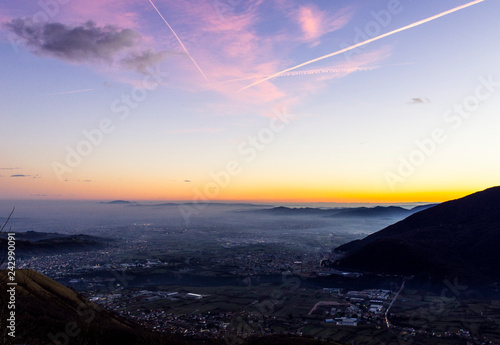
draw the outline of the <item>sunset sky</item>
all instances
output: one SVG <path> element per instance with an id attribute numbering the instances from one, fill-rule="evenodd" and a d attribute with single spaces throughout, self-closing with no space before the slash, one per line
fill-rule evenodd
<path id="1" fill-rule="evenodd" d="M 334 202 L 396 202 L 445 201 L 499 184 L 500 76 L 499 1 L 425 0 L 290 1 L 204 0 L 194 1 L 150 0 L 47 0 L 23 2 L 9 0 L 0 2 L 0 134 L 3 144 L 0 154 L 0 199 L 232 200 Z M 351 50 L 353 45 L 368 40 L 372 40 Z"/>

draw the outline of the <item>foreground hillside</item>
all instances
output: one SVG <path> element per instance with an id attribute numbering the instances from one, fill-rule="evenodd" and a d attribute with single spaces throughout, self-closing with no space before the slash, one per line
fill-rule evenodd
<path id="1" fill-rule="evenodd" d="M 211 344 L 211 342 L 205 342 L 194 340 L 187 340 L 180 337 L 163 337 L 145 331 L 141 326 L 131 323 L 118 315 L 88 301 L 76 292 L 33 270 L 16 270 L 16 331 L 16 338 L 13 339 L 7 335 L 8 330 L 5 326 L 7 307 L 7 293 L 0 294 L 1 301 L 0 306 L 1 327 L 0 344 L 121 344 L 125 345 L 156 344 Z M 5 288 L 7 281 L 7 270 L 0 270 L 0 284 Z"/>
<path id="2" fill-rule="evenodd" d="M 500 187 L 495 187 L 476 193 L 463 198 L 446 202 L 414 214 L 403 220 L 363 239 L 354 241 L 336 248 L 335 252 L 344 254 L 339 263 L 339 267 L 380 273 L 399 274 L 432 275 L 436 276 L 455 275 L 477 280 L 494 280 L 500 278 Z"/>

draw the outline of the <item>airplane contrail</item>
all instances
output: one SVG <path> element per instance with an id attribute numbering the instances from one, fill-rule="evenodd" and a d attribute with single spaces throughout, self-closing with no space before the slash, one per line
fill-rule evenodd
<path id="1" fill-rule="evenodd" d="M 53 95 L 58 95 L 67 94 L 83 92 L 92 91 L 95 89 L 81 89 L 83 90 L 66 91 L 50 94 Z"/>
<path id="2" fill-rule="evenodd" d="M 283 77 L 296 76 L 316 74 L 323 73 L 329 73 L 352 72 L 373 70 L 378 68 L 381 66 L 368 66 L 364 67 L 342 68 L 325 68 L 310 70 L 305 70 L 289 72 L 284 72 L 276 77 Z M 251 79 L 268 77 L 272 75 L 266 74 L 268 75 L 255 75 L 247 77 L 232 79 L 213 83 L 208 86 L 214 86 L 228 83 L 233 82 L 246 80 Z"/>
<path id="3" fill-rule="evenodd" d="M 308 70 L 292 71 L 288 72 L 284 72 L 277 77 L 299 76 L 306 75 L 319 74 L 332 73 L 355 72 L 370 71 L 381 68 L 381 67 L 390 66 L 408 65 L 412 63 L 397 63 L 399 64 L 381 65 L 362 66 L 356 67 L 335 67 L 327 68 L 329 67 Z"/>
<path id="4" fill-rule="evenodd" d="M 193 63 L 199 71 L 205 80 L 208 81 L 208 79 L 202 70 L 191 55 L 190 54 L 176 33 L 163 16 L 152 1 L 153 0 L 149 0 L 150 3 L 159 15 L 164 22 L 168 27 L 174 35 L 179 43 L 182 47 Z"/>
<path id="5" fill-rule="evenodd" d="M 246 86 L 236 91 L 239 92 L 285 73 L 310 64 L 327 58 L 332 57 L 357 48 L 370 43 L 403 31 L 407 30 L 455 12 L 477 4 L 482 2 L 486 0 L 476 0 L 466 4 L 456 7 L 438 14 L 425 19 L 421 20 L 400 28 L 364 41 L 345 48 L 332 53 L 328 54 L 322 56 L 305 62 L 295 66 L 289 68 L 269 76 Z"/>
<path id="6" fill-rule="evenodd" d="M 237 81 L 241 81 L 251 79 L 270 76 L 268 75 L 254 75 L 252 76 L 246 77 L 233 79 L 227 80 L 222 81 L 209 84 L 209 86 L 213 86 L 217 85 L 224 84 Z"/>
<path id="7" fill-rule="evenodd" d="M 297 76 L 317 74 L 330 73 L 352 72 L 369 71 L 377 69 L 381 67 L 389 66 L 393 66 L 408 65 L 413 63 L 399 63 L 397 64 L 386 65 L 378 66 L 380 65 L 371 66 L 349 67 L 334 67 L 328 68 L 328 67 L 316 69 L 284 72 L 276 77 L 284 77 Z M 225 80 L 209 84 L 208 86 L 214 86 L 233 82 L 246 80 L 251 79 L 268 77 L 270 74 L 265 75 L 255 75 L 247 77 Z"/>
<path id="8" fill-rule="evenodd" d="M 297 76 L 306 75 L 318 74 L 331 73 L 354 72 L 364 71 L 368 71 L 377 69 L 381 66 L 368 66 L 364 67 L 341 68 L 322 68 L 318 69 L 308 70 L 295 71 L 285 72 L 279 75 L 279 77 Z"/>

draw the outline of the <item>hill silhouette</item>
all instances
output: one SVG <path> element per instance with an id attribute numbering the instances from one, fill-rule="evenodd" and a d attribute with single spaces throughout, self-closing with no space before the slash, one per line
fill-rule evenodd
<path id="1" fill-rule="evenodd" d="M 112 200 L 114 201 L 105 202 L 101 202 L 101 204 L 108 204 L 112 205 L 116 204 L 120 205 L 121 204 L 127 205 L 134 204 L 134 202 L 132 202 L 125 200 Z"/>
<path id="2" fill-rule="evenodd" d="M 353 241 L 336 248 L 335 252 L 344 254 L 337 265 L 344 268 L 380 273 L 428 275 L 442 276 L 447 275 L 459 275 L 466 278 L 485 279 L 497 279 L 500 275 L 500 187 L 495 187 L 455 200 L 446 202 L 416 213 L 361 240 Z"/>
<path id="3" fill-rule="evenodd" d="M 113 338 L 119 339 L 126 344 L 133 344 L 129 339 L 137 340 L 137 335 L 134 329 L 134 325 L 114 314 L 88 301 L 74 291 L 33 270 L 15 270 L 17 283 L 16 290 L 16 343 L 49 343 L 76 344 L 88 342 L 93 343 L 101 339 L 106 342 Z M 4 269 L 0 274 L 0 281 L 4 286 L 8 275 Z M 8 294 L 2 294 L 2 299 L 6 299 Z M 2 334 L 4 344 L 7 338 Z M 2 317 L 2 323 L 7 319 Z M 2 332 L 7 329 L 2 326 Z M 5 301 L 1 300 L 3 306 Z"/>
<path id="4" fill-rule="evenodd" d="M 89 301 L 75 291 L 35 271 L 28 269 L 15 270 L 17 283 L 16 290 L 16 338 L 10 338 L 6 333 L 10 330 L 5 327 L 8 309 L 2 307 L 0 311 L 0 344 L 84 344 L 137 345 L 156 344 L 160 345 L 215 344 L 210 341 L 195 339 L 186 339 L 180 336 L 166 335 L 151 332 L 142 327 L 128 320 Z M 6 287 L 7 277 L 7 270 L 0 270 L 0 284 Z M 2 293 L 0 297 L 0 305 L 7 306 L 8 294 Z"/>
<path id="5" fill-rule="evenodd" d="M 344 218 L 357 217 L 400 217 L 407 216 L 425 209 L 435 206 L 435 204 L 431 204 L 429 205 L 423 205 L 414 207 L 410 209 L 397 206 L 386 206 L 364 207 L 340 208 L 332 208 L 328 209 L 305 207 L 294 208 L 282 206 L 276 207 L 269 209 L 261 209 L 246 211 L 244 212 L 257 212 L 270 215 L 293 216 L 319 216 Z"/>

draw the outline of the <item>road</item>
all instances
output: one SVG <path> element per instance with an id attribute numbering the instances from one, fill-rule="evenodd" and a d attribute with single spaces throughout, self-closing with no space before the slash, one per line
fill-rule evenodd
<path id="1" fill-rule="evenodd" d="M 388 307 L 385 313 L 385 320 L 387 328 L 390 328 L 390 323 L 388 319 L 388 314 L 390 309 L 393 305 L 397 298 L 404 288 L 405 283 L 405 279 L 404 278 L 401 286 L 399 290 L 396 294 L 391 302 Z"/>

